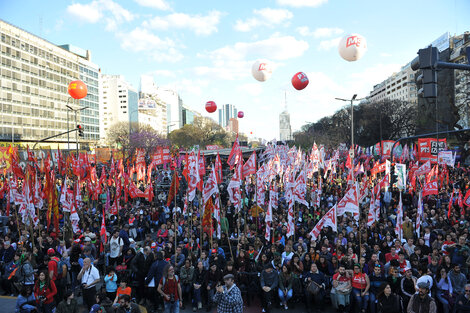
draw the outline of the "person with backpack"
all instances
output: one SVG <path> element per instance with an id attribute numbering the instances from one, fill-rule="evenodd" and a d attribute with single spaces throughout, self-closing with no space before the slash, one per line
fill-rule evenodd
<path id="1" fill-rule="evenodd" d="M 122 258 L 122 254 L 124 245 L 124 241 L 120 236 L 119 238 L 119 234 L 118 230 L 115 230 L 108 243 L 110 251 L 109 258 L 109 265 L 110 267 L 114 267 L 121 263 L 119 258 Z"/>
<path id="2" fill-rule="evenodd" d="M 5 295 L 16 296 L 14 295 L 15 289 L 14 283 L 15 281 L 15 275 L 20 265 L 20 255 L 19 253 L 15 253 L 14 258 L 4 266 L 4 272 L 1 278 L 1 287 L 4 292 Z"/>
<path id="3" fill-rule="evenodd" d="M 57 257 L 53 248 L 49 248 L 47 253 L 50 258 L 48 265 L 49 276 L 50 280 L 54 281 L 57 289 L 56 301 L 57 303 L 63 299 L 64 292 L 66 285 L 66 280 L 68 269 L 66 263 Z"/>
<path id="4" fill-rule="evenodd" d="M 159 283 L 158 288 L 158 292 L 163 296 L 164 302 L 164 313 L 179 313 L 179 309 L 182 305 L 182 291 L 179 279 L 177 275 L 175 275 L 175 269 L 171 264 L 167 269 L 167 274 L 163 276 Z"/>
<path id="5" fill-rule="evenodd" d="M 33 286 L 35 277 L 34 276 L 34 269 L 31 263 L 31 260 L 32 256 L 30 252 L 26 252 L 21 255 L 20 260 L 20 265 L 18 269 L 15 274 L 16 281 L 15 284 L 18 290 L 23 290 L 21 289 L 25 286 Z"/>

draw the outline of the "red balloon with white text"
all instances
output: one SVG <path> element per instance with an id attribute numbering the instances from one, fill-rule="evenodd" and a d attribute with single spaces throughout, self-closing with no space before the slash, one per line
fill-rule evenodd
<path id="1" fill-rule="evenodd" d="M 298 72 L 293 76 L 291 81 L 294 88 L 298 90 L 302 90 L 307 87 L 307 85 L 310 83 L 306 74 L 302 72 Z"/>
<path id="2" fill-rule="evenodd" d="M 205 108 L 208 113 L 212 113 L 216 111 L 217 110 L 217 106 L 215 102 L 213 101 L 208 101 L 207 103 L 206 101 Z"/>
<path id="3" fill-rule="evenodd" d="M 240 118 L 243 118 L 244 116 L 244 112 L 243 111 L 239 111 L 237 115 L 239 119 Z"/>

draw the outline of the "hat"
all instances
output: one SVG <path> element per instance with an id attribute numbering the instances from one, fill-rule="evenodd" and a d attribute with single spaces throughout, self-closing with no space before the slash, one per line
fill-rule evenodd
<path id="1" fill-rule="evenodd" d="M 409 267 L 405 267 L 404 269 L 404 273 L 405 272 L 409 270 L 411 270 L 411 268 Z"/>
<path id="2" fill-rule="evenodd" d="M 228 274 L 224 276 L 223 279 L 223 280 L 234 279 L 234 275 L 232 274 Z"/>
<path id="3" fill-rule="evenodd" d="M 217 250 L 216 249 L 212 249 L 211 252 L 212 253 L 217 253 Z"/>
<path id="4" fill-rule="evenodd" d="M 91 242 L 92 241 L 90 237 L 85 237 L 84 241 L 87 242 Z"/>
<path id="5" fill-rule="evenodd" d="M 47 251 L 47 254 L 50 255 L 54 255 L 55 254 L 55 250 L 53 248 L 49 248 Z"/>
<path id="6" fill-rule="evenodd" d="M 99 304 L 94 304 L 91 309 L 90 313 L 95 313 L 99 312 L 102 308 Z"/>
<path id="7" fill-rule="evenodd" d="M 150 249 L 155 249 L 157 246 L 158 245 L 154 242 L 152 242 L 150 247 L 152 248 Z"/>
<path id="8" fill-rule="evenodd" d="M 423 281 L 418 283 L 418 288 L 429 289 L 430 286 L 428 282 Z"/>
<path id="9" fill-rule="evenodd" d="M 76 243 L 80 243 L 80 239 L 75 239 L 74 242 Z"/>

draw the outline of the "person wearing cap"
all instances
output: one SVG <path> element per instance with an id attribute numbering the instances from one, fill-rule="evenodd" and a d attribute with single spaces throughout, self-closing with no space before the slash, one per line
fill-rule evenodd
<path id="1" fill-rule="evenodd" d="M 430 283 L 423 281 L 418 283 L 418 293 L 414 294 L 411 298 L 408 304 L 407 309 L 407 313 L 436 313 L 437 309 L 435 301 L 429 294 L 430 290 Z"/>
<path id="2" fill-rule="evenodd" d="M 240 290 L 234 282 L 234 274 L 227 274 L 222 278 L 226 286 L 220 285 L 216 287 L 216 293 L 214 296 L 214 301 L 217 305 L 217 313 L 243 313 L 243 301 Z"/>
<path id="3" fill-rule="evenodd" d="M 279 281 L 279 276 L 277 271 L 273 267 L 271 263 L 267 263 L 264 268 L 260 275 L 260 284 L 263 291 L 262 294 L 262 302 L 263 312 L 267 312 L 269 313 L 276 294 Z"/>
<path id="4" fill-rule="evenodd" d="M 416 291 L 415 287 L 417 282 L 417 279 L 413 275 L 412 269 L 410 267 L 406 267 L 404 270 L 404 275 L 400 280 L 400 293 L 402 297 L 404 307 L 407 307 L 409 301 L 412 296 Z"/>

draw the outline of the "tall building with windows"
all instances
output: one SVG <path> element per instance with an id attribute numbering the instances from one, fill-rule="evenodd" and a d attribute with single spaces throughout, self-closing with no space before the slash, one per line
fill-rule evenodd
<path id="1" fill-rule="evenodd" d="M 31 146 L 38 140 L 67 131 L 68 127 L 72 128 L 76 127 L 73 113 L 69 115 L 69 125 L 67 125 L 68 105 L 76 109 L 87 106 L 89 107 L 77 113 L 77 124 L 83 124 L 84 128 L 85 138 L 80 138 L 80 142 L 94 143 L 99 138 L 99 113 L 98 109 L 99 93 L 98 67 L 91 62 L 91 56 L 89 50 L 82 50 L 78 53 L 68 46 L 60 47 L 46 40 L 4 21 L 0 19 L 0 51 L 1 55 L 0 72 L 0 141 L 7 142 L 17 141 Z M 87 97 L 81 100 L 72 100 L 67 92 L 68 85 L 71 81 L 80 79 L 89 84 Z M 58 144 L 63 149 L 67 149 L 67 135 L 63 135 L 49 141 L 46 145 L 53 146 Z M 71 139 L 70 148 L 75 148 L 75 140 Z"/>
<path id="2" fill-rule="evenodd" d="M 219 116 L 219 125 L 224 128 L 226 128 L 229 126 L 229 122 L 231 118 L 237 118 L 237 113 L 238 113 L 237 109 L 234 105 L 230 104 L 225 104 L 221 106 L 222 107 L 218 110 Z"/>
<path id="3" fill-rule="evenodd" d="M 279 119 L 280 139 L 280 141 L 285 141 L 292 140 L 292 136 L 290 120 L 290 115 L 286 108 L 286 110 L 281 113 L 280 112 Z"/>
<path id="4" fill-rule="evenodd" d="M 102 122 L 100 126 L 101 139 L 105 139 L 110 128 L 113 124 L 121 122 L 129 123 L 134 122 L 138 122 L 139 118 L 138 103 L 138 96 L 137 92 L 125 79 L 123 75 L 101 75 L 102 87 L 102 103 L 101 110 Z"/>
<path id="5" fill-rule="evenodd" d="M 399 100 L 404 101 L 410 103 L 417 104 L 417 94 L 416 85 L 414 84 L 415 74 L 411 67 L 411 62 L 402 67 L 400 71 L 393 74 L 385 80 L 379 84 L 375 85 L 370 93 L 369 97 L 369 101 L 376 102 L 388 100 Z"/>

